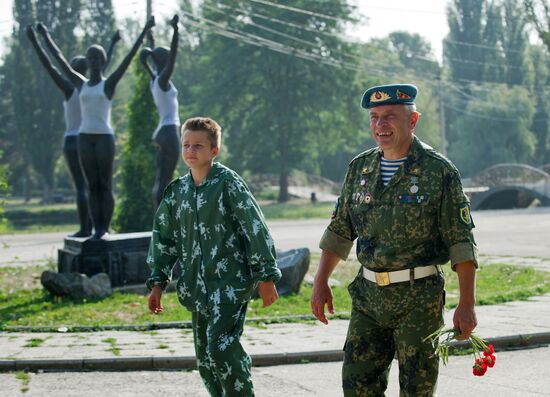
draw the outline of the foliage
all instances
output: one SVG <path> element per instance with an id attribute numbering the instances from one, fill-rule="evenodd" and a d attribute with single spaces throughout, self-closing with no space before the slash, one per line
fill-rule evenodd
<path id="1" fill-rule="evenodd" d="M 529 66 L 527 54 L 528 46 L 528 35 L 527 28 L 528 16 L 524 9 L 523 5 L 515 0 L 504 0 L 503 9 L 505 27 L 502 31 L 502 46 L 505 54 L 506 70 L 506 83 L 510 85 L 528 83 L 532 75 L 526 70 Z"/>
<path id="2" fill-rule="evenodd" d="M 518 162 L 541 166 L 550 154 L 548 148 L 548 103 L 546 91 L 548 80 L 547 56 L 528 42 L 528 14 L 523 7 L 513 0 L 477 1 L 467 0 L 453 0 L 448 10 L 450 33 L 445 42 L 445 56 L 449 65 L 450 80 L 449 85 L 456 93 L 445 102 L 446 127 L 449 144 L 449 155 L 463 173 L 472 176 L 489 166 L 502 162 Z"/>
<path id="3" fill-rule="evenodd" d="M 83 19 L 82 26 L 85 33 L 84 41 L 87 45 L 94 44 L 100 44 L 107 50 L 111 37 L 115 30 L 115 18 L 111 0 L 85 0 L 86 6 L 82 15 Z"/>
<path id="4" fill-rule="evenodd" d="M 529 18 L 530 22 L 534 25 L 536 30 L 544 44 L 550 49 L 550 6 L 546 0 L 524 0 L 523 2 Z"/>
<path id="5" fill-rule="evenodd" d="M 156 112 L 150 89 L 150 78 L 136 59 L 133 64 L 133 69 L 136 76 L 136 82 L 133 96 L 128 106 L 128 136 L 124 144 L 119 175 L 120 187 L 115 210 L 114 228 L 119 232 L 134 232 L 151 229 L 154 211 L 152 207 L 152 189 L 155 177 L 154 152 L 151 137 L 156 127 L 157 118 L 153 116 Z"/>
<path id="6" fill-rule="evenodd" d="M 483 68 L 486 52 L 483 48 L 476 46 L 477 44 L 486 42 L 486 38 L 484 34 L 486 26 L 484 22 L 487 15 L 486 0 L 451 0 L 448 6 L 447 13 L 449 28 L 449 34 L 444 43 L 444 54 L 446 59 L 449 60 L 449 70 L 451 79 L 457 81 L 467 80 L 468 81 L 482 81 L 484 73 Z"/>
<path id="7" fill-rule="evenodd" d="M 332 19 L 291 11 L 285 8 L 274 8 L 263 4 L 229 0 L 222 2 L 208 0 L 203 3 L 201 24 L 212 27 L 200 35 L 200 69 L 203 73 L 197 107 L 198 113 L 209 113 L 219 121 L 226 131 L 225 140 L 229 153 L 228 164 L 239 171 L 274 172 L 280 176 L 280 201 L 288 200 L 288 177 L 291 171 L 318 160 L 320 148 L 344 141 L 345 137 L 356 133 L 349 110 L 357 107 L 356 103 L 362 89 L 354 85 L 355 69 L 353 58 L 357 55 L 353 46 L 335 35 L 342 32 L 346 22 L 351 22 L 351 8 L 342 0 L 315 2 L 300 0 L 292 3 L 294 7 L 307 9 L 318 14 L 331 15 Z M 268 14 L 273 18 L 297 25 L 316 28 L 314 32 L 298 29 L 288 24 L 284 25 L 256 17 Z M 224 31 L 236 32 L 238 38 L 234 40 L 221 36 Z M 252 41 L 261 45 L 250 45 Z"/>
<path id="8" fill-rule="evenodd" d="M 463 116 L 455 120 L 453 127 L 460 133 L 450 151 L 450 156 L 455 162 L 458 168 L 467 176 L 474 176 L 478 171 L 499 163 L 524 163 L 529 161 L 535 152 L 536 138 L 530 129 L 535 109 L 535 104 L 529 101 L 518 101 L 518 98 L 527 98 L 530 94 L 526 89 L 518 87 L 508 88 L 500 88 L 477 86 L 471 89 L 473 99 L 464 103 Z M 491 99 L 495 97 L 500 98 L 498 103 L 494 103 Z M 510 108 L 515 110 L 514 116 L 511 116 Z"/>
<path id="9" fill-rule="evenodd" d="M 440 125 L 444 121 L 449 156 L 463 167 L 466 152 L 478 139 L 462 128 L 479 124 L 496 117 L 522 121 L 498 124 L 502 138 L 493 142 L 495 153 L 517 134 L 526 138 L 525 131 L 532 131 L 536 138 L 535 149 L 514 157 L 536 166 L 550 162 L 549 103 L 545 89 L 548 85 L 548 52 L 528 41 L 530 27 L 534 27 L 545 44 L 550 48 L 550 5 L 540 0 L 449 0 L 447 12 L 449 35 L 444 39 L 444 64 L 438 64 L 428 42 L 419 35 L 397 30 L 384 38 L 358 43 L 350 42 L 344 33 L 354 27 L 355 8 L 350 0 L 294 1 L 291 6 L 313 12 L 308 14 L 264 2 L 248 2 L 240 0 L 207 0 L 200 2 L 180 0 L 180 51 L 172 79 L 179 91 L 181 119 L 204 114 L 216 118 L 225 130 L 220 160 L 240 172 L 279 174 L 281 201 L 288 198 L 288 175 L 295 169 L 340 181 L 350 160 L 357 154 L 374 145 L 368 127 L 367 113 L 357 105 L 366 87 L 400 81 L 412 82 L 419 87 L 418 108 L 422 114 L 416 132 L 420 138 L 442 152 Z M 44 200 L 51 198 L 56 175 L 65 179 L 62 188 L 68 189 L 69 178 L 61 161 L 62 97 L 40 65 L 24 34 L 25 25 L 43 21 L 69 59 L 94 42 L 107 47 L 115 30 L 112 0 L 14 0 L 13 14 L 16 24 L 0 69 L 0 148 L 4 153 L 0 164 L 9 164 L 9 185 L 19 195 L 23 190 L 27 198 L 41 184 Z M 127 143 L 127 98 L 133 97 L 134 74 L 128 73 L 118 86 L 112 112 L 118 148 Z M 529 127 L 523 127 L 527 116 L 515 105 L 505 117 L 499 113 L 504 105 L 489 94 L 479 96 L 476 86 L 507 96 L 506 87 L 521 88 L 536 106 Z M 141 29 L 142 21 L 130 17 L 121 25 L 123 38 L 133 40 Z M 153 168 L 148 151 L 141 146 L 132 153 L 134 167 Z M 167 40 L 171 29 L 158 19 L 154 36 Z M 122 52 L 118 46 L 108 71 L 115 69 Z M 487 114 L 479 113 L 479 98 L 484 98 Z M 149 189 L 140 177 L 141 189 L 149 201 Z M 473 174 L 481 170 L 470 165 L 465 172 Z"/>
<path id="10" fill-rule="evenodd" d="M 537 139 L 537 144 L 534 157 L 536 165 L 542 165 L 550 163 L 550 122 L 549 118 L 550 110 L 550 102 L 545 89 L 539 89 L 535 88 L 547 86 L 550 79 L 549 69 L 545 66 L 550 64 L 550 58 L 547 51 L 540 47 L 530 47 L 529 57 L 532 61 L 534 72 L 534 94 L 536 97 L 536 111 L 533 119 L 533 123 L 531 128 Z"/>
<path id="11" fill-rule="evenodd" d="M 10 51 L 5 60 L 2 69 L 5 79 L 5 86 L 12 101 L 11 113 L 13 118 L 15 130 L 22 152 L 24 162 L 30 164 L 39 177 L 43 188 L 43 200 L 50 201 L 54 182 L 53 178 L 55 163 L 60 154 L 61 134 L 63 130 L 61 106 L 51 106 L 52 102 L 60 104 L 63 98 L 60 92 L 40 64 L 25 34 L 26 26 L 40 20 L 51 28 L 53 36 L 60 39 L 64 49 L 69 53 L 73 51 L 75 41 L 74 30 L 78 22 L 79 1 L 71 0 L 62 4 L 56 1 L 16 0 L 14 4 L 14 17 L 17 23 L 12 36 Z M 53 95 L 44 95 L 44 93 L 53 93 Z"/>
<path id="12" fill-rule="evenodd" d="M 0 165 L 0 233 L 4 232 L 7 228 L 7 221 L 4 215 L 4 209 L 5 203 L 3 199 L 4 195 L 8 193 L 7 174 L 7 170 L 5 166 Z M 3 154 L 0 150 L 0 156 Z"/>

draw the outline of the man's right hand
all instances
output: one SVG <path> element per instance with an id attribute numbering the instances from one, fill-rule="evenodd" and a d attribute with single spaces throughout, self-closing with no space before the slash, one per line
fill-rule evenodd
<path id="1" fill-rule="evenodd" d="M 324 324 L 328 324 L 328 320 L 325 314 L 325 303 L 329 313 L 332 314 L 334 313 L 333 301 L 333 297 L 332 290 L 327 281 L 319 281 L 315 279 L 312 292 L 311 299 L 311 306 L 312 312 L 316 318 Z"/>
<path id="2" fill-rule="evenodd" d="M 161 301 L 162 291 L 161 287 L 157 285 L 155 285 L 152 289 L 151 293 L 148 300 L 148 305 L 151 312 L 155 314 L 161 313 L 163 310 L 163 306 L 161 305 Z"/>

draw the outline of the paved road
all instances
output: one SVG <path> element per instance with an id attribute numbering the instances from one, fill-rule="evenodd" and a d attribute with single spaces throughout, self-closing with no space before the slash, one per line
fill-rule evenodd
<path id="1" fill-rule="evenodd" d="M 520 210 L 478 211 L 473 213 L 476 240 L 481 253 L 489 255 L 550 258 L 550 208 L 535 208 Z M 0 235 L 0 266 L 23 264 L 42 263 L 49 258 L 57 258 L 57 249 L 62 247 L 63 233 L 47 233 L 49 234 L 15 235 Z M 268 222 L 278 248 L 284 250 L 300 247 L 307 247 L 314 252 L 319 252 L 318 243 L 327 224 L 329 219 L 314 219 L 310 220 L 276 221 Z"/>
<path id="2" fill-rule="evenodd" d="M 203 397 L 208 396 L 196 371 L 168 371 L 156 372 L 138 371 L 136 372 L 107 372 L 79 373 L 73 372 L 51 373 L 29 373 L 29 389 L 25 394 L 21 393 L 22 381 L 17 379 L 14 373 L 0 374 L 0 396 L 50 397 L 61 395 L 65 397 L 103 397 L 107 395 L 123 397 L 146 397 L 164 395 Z M 471 370 L 472 360 L 471 356 L 452 356 L 447 367 L 441 367 L 437 396 L 454 397 L 481 395 L 505 397 L 531 397 L 550 396 L 550 348 L 546 346 L 529 350 L 498 352 L 496 366 L 489 370 L 484 377 L 473 377 Z M 333 397 L 342 396 L 340 385 L 341 361 L 330 363 L 290 365 L 253 368 L 253 378 L 257 397 L 283 396 L 302 397 Z M 397 366 L 394 361 L 390 375 L 390 382 L 387 394 L 390 397 L 398 396 Z"/>

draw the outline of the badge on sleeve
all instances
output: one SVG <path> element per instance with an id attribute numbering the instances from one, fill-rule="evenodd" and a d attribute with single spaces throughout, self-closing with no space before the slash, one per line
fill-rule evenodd
<path id="1" fill-rule="evenodd" d="M 464 203 L 460 205 L 458 215 L 459 222 L 466 226 L 469 226 L 471 223 L 470 209 L 468 203 Z"/>

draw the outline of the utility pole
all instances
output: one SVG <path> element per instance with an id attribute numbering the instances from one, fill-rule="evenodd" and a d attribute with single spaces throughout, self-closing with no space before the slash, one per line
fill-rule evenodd
<path id="1" fill-rule="evenodd" d="M 147 0 L 146 16 L 146 23 L 149 20 L 152 14 L 152 0 Z"/>

